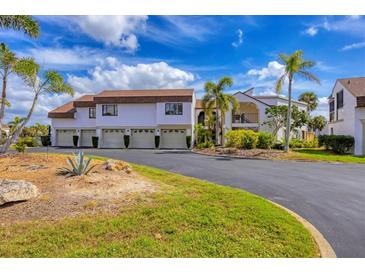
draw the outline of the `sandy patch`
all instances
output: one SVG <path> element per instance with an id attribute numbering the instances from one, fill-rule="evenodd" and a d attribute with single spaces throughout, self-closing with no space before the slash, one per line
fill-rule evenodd
<path id="1" fill-rule="evenodd" d="M 129 174 L 124 171 L 111 171 L 105 170 L 103 161 L 93 160 L 93 164 L 96 165 L 92 172 L 87 175 L 67 178 L 56 174 L 58 168 L 67 166 L 66 160 L 66 156 L 60 155 L 32 154 L 25 154 L 23 155 L 12 155 L 0 158 L 0 178 L 15 179 L 20 179 L 28 181 L 32 183 L 38 187 L 40 194 L 37 198 L 26 202 L 7 204 L 0 207 L 0 225 L 13 222 L 44 219 L 56 219 L 68 216 L 74 216 L 83 213 L 87 214 L 104 212 L 111 213 L 117 213 L 128 205 L 132 205 L 144 200 L 148 200 L 148 194 L 156 191 L 156 186 L 146 178 L 133 171 Z"/>

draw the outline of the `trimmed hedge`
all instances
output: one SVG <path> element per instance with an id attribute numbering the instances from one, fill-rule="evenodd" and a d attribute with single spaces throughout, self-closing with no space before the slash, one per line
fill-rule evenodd
<path id="1" fill-rule="evenodd" d="M 258 137 L 258 139 L 257 148 L 264 149 L 269 149 L 273 146 L 274 142 L 274 138 L 275 139 L 273 135 L 269 133 L 265 132 L 259 132 Z"/>
<path id="2" fill-rule="evenodd" d="M 225 145 L 228 147 L 232 147 L 246 149 L 252 149 L 256 148 L 270 149 L 273 144 L 273 138 L 270 133 L 260 132 L 256 132 L 252 130 L 247 130 L 241 129 L 239 130 L 232 130 L 228 131 L 225 135 L 226 141 Z"/>
<path id="3" fill-rule="evenodd" d="M 79 136 L 75 135 L 73 137 L 73 143 L 74 147 L 77 147 L 78 143 Z"/>
<path id="4" fill-rule="evenodd" d="M 124 138 L 124 142 L 125 148 L 128 148 L 130 143 L 130 136 L 128 135 L 124 135 L 123 138 Z"/>
<path id="5" fill-rule="evenodd" d="M 160 136 L 157 136 L 156 134 L 155 139 L 155 148 L 158 149 L 160 144 Z"/>
<path id="6" fill-rule="evenodd" d="M 192 137 L 190 136 L 186 136 L 186 140 L 187 148 L 190 149 L 191 147 L 191 143 Z"/>
<path id="7" fill-rule="evenodd" d="M 323 146 L 327 149 L 329 149 L 336 153 L 340 154 L 344 154 L 350 152 L 354 145 L 355 141 L 353 136 L 347 135 L 320 135 L 318 138 L 320 147 L 321 146 Z"/>
<path id="8" fill-rule="evenodd" d="M 99 138 L 98 136 L 92 136 L 92 144 L 94 148 L 98 148 L 98 144 Z"/>

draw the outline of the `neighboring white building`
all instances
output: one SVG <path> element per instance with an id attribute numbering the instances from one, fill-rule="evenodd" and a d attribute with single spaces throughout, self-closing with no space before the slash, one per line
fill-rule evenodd
<path id="1" fill-rule="evenodd" d="M 286 97 L 278 95 L 266 96 L 257 96 L 253 95 L 254 89 L 252 88 L 244 92 L 238 92 L 234 94 L 239 103 L 239 107 L 234 114 L 230 109 L 225 115 L 225 132 L 232 129 L 251 129 L 255 131 L 259 131 L 272 132 L 273 130 L 263 123 L 268 119 L 265 113 L 266 109 L 272 106 L 287 105 L 289 100 Z M 200 100 L 197 100 L 196 106 L 196 122 L 202 122 L 204 119 L 204 111 Z M 292 104 L 297 106 L 302 111 L 307 112 L 307 104 L 303 102 L 292 100 Z M 307 129 L 306 125 L 298 130 L 299 135 L 295 137 L 302 139 L 306 138 Z M 277 140 L 282 140 L 285 136 L 285 128 L 281 128 L 277 133 Z"/>
<path id="2" fill-rule="evenodd" d="M 358 77 L 356 78 L 349 78 L 337 79 L 336 83 L 329 98 L 329 121 L 328 126 L 329 134 L 342 135 L 349 135 L 354 136 L 355 140 L 354 155 L 365 155 L 365 77 Z"/>
<path id="3" fill-rule="evenodd" d="M 73 146 L 73 136 L 78 135 L 78 146 L 85 147 L 92 147 L 92 136 L 98 136 L 98 144 L 100 148 L 124 148 L 124 135 L 130 135 L 130 148 L 155 148 L 155 135 L 160 136 L 160 148 L 187 148 L 186 136 L 192 136 L 194 121 L 195 95 L 192 89 L 167 89 L 165 90 L 122 90 L 104 91 L 96 95 L 87 95 L 66 104 L 52 111 L 48 115 L 52 122 L 52 143 L 56 146 Z"/>

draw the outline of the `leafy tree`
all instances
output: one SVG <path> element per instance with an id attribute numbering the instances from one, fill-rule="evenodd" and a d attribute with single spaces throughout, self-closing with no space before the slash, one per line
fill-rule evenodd
<path id="1" fill-rule="evenodd" d="M 297 49 L 293 54 L 289 55 L 283 54 L 284 53 L 279 54 L 279 59 L 285 67 L 284 72 L 279 78 L 276 83 L 276 92 L 280 93 L 283 85 L 286 80 L 288 81 L 288 98 L 289 96 L 288 105 L 288 116 L 286 129 L 285 147 L 285 151 L 288 152 L 289 150 L 289 144 L 291 120 L 292 96 L 292 87 L 293 81 L 296 76 L 299 76 L 304 78 L 315 82 L 320 83 L 319 79 L 311 73 L 306 70 L 315 66 L 315 62 L 303 59 L 303 51 Z"/>
<path id="2" fill-rule="evenodd" d="M 287 122 L 288 112 L 288 106 L 284 105 L 277 106 L 273 106 L 264 110 L 267 116 L 267 120 L 263 123 L 269 126 L 273 130 L 272 135 L 276 136 L 279 129 L 286 126 Z M 291 122 L 290 133 L 295 131 L 308 123 L 308 113 L 301 111 L 298 107 L 294 105 L 291 111 L 291 118 L 292 116 Z"/>
<path id="3" fill-rule="evenodd" d="M 217 82 L 219 83 L 214 83 L 210 81 L 206 82 L 205 87 L 205 94 L 202 100 L 204 110 L 208 112 L 208 116 L 213 113 L 211 110 L 215 108 L 215 119 L 216 141 L 217 144 L 223 144 L 222 135 L 218 131 L 223 132 L 224 124 L 225 113 L 230 109 L 230 106 L 233 106 L 233 111 L 237 110 L 238 104 L 237 99 L 232 95 L 228 94 L 224 94 L 224 89 L 233 85 L 233 80 L 229 77 L 224 77 Z"/>
<path id="4" fill-rule="evenodd" d="M 322 131 L 325 126 L 327 122 L 325 117 L 321 115 L 317 115 L 319 116 L 314 116 L 314 117 L 309 119 L 309 124 L 308 122 L 309 127 L 315 131 Z"/>
<path id="5" fill-rule="evenodd" d="M 13 29 L 15 30 L 22 31 L 27 35 L 30 37 L 35 38 L 39 36 L 40 32 L 40 30 L 38 22 L 31 17 L 33 16 L 21 15 L 0 15 L 0 29 Z"/>
<path id="6" fill-rule="evenodd" d="M 15 116 L 13 120 L 14 121 L 12 121 L 7 124 L 11 127 L 10 128 L 11 133 L 13 133 L 16 127 L 26 119 L 23 117 Z"/>
<path id="7" fill-rule="evenodd" d="M 318 105 L 318 98 L 316 94 L 313 92 L 310 91 L 302 93 L 299 97 L 299 101 L 301 101 L 307 103 L 308 107 L 308 111 L 310 111 L 310 112 L 316 109 Z"/>
<path id="8" fill-rule="evenodd" d="M 23 81 L 30 87 L 34 90 L 34 96 L 32 104 L 24 120 L 19 124 L 15 128 L 13 132 L 7 139 L 5 143 L 1 149 L 1 152 L 6 152 L 13 141 L 17 139 L 22 130 L 29 121 L 35 108 L 39 98 L 43 94 L 69 94 L 73 96 L 74 93 L 72 87 L 65 83 L 63 77 L 56 72 L 51 70 L 47 71 L 42 75 L 40 75 L 40 66 L 35 63 L 33 59 L 29 59 L 28 62 L 23 64 L 20 69 Z"/>

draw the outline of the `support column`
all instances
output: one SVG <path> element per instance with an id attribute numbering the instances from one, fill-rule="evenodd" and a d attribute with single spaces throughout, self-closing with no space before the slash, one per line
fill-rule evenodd
<path id="1" fill-rule="evenodd" d="M 101 148 L 102 140 L 103 142 L 102 137 L 102 129 L 100 128 L 96 128 L 96 135 L 98 138 L 98 148 Z"/>

